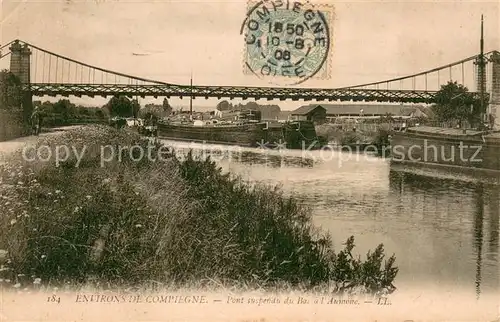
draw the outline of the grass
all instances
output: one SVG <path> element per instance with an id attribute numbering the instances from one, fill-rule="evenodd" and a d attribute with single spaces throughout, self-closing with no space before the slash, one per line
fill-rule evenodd
<path id="1" fill-rule="evenodd" d="M 326 289 L 336 292 L 346 292 L 359 289 L 370 293 L 395 291 L 393 283 L 398 271 L 393 254 L 387 261 L 381 244 L 363 260 L 353 255 L 354 238 L 350 238 L 338 253 L 333 250 L 330 236 L 320 231 L 311 224 L 311 212 L 292 197 L 285 197 L 278 188 L 245 183 L 241 178 L 225 173 L 212 161 L 199 159 L 191 154 L 179 159 L 173 151 L 166 152 L 164 161 L 134 161 L 128 153 L 123 153 L 121 161 L 115 160 L 100 167 L 101 146 L 142 146 L 145 150 L 151 143 L 133 133 L 104 126 L 92 125 L 43 138 L 36 144 L 52 147 L 70 143 L 78 151 L 88 147 L 80 164 L 73 155 L 56 167 L 54 162 L 38 162 L 24 161 L 19 152 L 0 168 L 0 262 L 3 266 L 0 277 L 18 287 L 33 283 L 59 287 L 67 283 L 75 287 L 87 285 L 102 287 L 142 287 L 153 284 L 174 287 L 194 286 L 198 288 L 218 286 L 226 288 L 253 289 Z M 156 144 L 153 150 L 161 148 Z"/>

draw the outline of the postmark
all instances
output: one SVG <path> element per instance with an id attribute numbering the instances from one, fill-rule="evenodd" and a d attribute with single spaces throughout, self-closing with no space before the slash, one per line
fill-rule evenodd
<path id="1" fill-rule="evenodd" d="M 274 85 L 293 85 L 302 83 L 318 75 L 323 78 L 328 75 L 327 70 L 327 63 L 332 45 L 331 33 L 329 21 L 334 18 L 332 10 L 325 10 L 326 6 L 313 5 L 308 2 L 277 0 L 266 0 L 251 4 L 240 31 L 244 38 L 245 49 L 244 54 L 244 68 L 246 74 L 252 74 Z"/>

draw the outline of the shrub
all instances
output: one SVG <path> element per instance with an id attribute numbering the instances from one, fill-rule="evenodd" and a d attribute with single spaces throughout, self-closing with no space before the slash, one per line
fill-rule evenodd
<path id="1" fill-rule="evenodd" d="M 390 141 L 389 139 L 390 131 L 385 129 L 380 128 L 377 132 L 375 137 L 373 141 L 373 146 L 374 144 L 377 148 L 377 153 L 380 155 L 384 156 L 388 156 L 387 151 L 391 152 L 390 151 Z"/>
<path id="2" fill-rule="evenodd" d="M 57 168 L 53 163 L 25 162 L 14 156 L 0 171 L 0 186 L 2 198 L 0 202 L 0 249 L 7 250 L 13 279 L 20 273 L 53 284 L 70 281 L 74 284 L 95 282 L 101 285 L 143 285 L 153 281 L 180 287 L 193 284 L 201 286 L 216 282 L 224 285 L 272 288 L 278 285 L 306 288 L 333 285 L 336 292 L 360 287 L 370 292 L 394 291 L 393 282 L 397 272 L 394 255 L 382 266 L 384 255 L 382 244 L 363 261 L 350 255 L 355 243 L 352 237 L 347 241 L 345 250 L 335 253 L 332 248 L 330 238 L 313 227 L 309 211 L 291 197 L 285 197 L 279 189 L 260 185 L 251 185 L 221 170 L 213 161 L 196 158 L 192 153 L 181 159 L 171 151 L 166 153 L 164 162 L 154 162 L 146 158 L 134 163 L 129 153 L 123 153 L 121 161 L 116 160 L 100 168 L 100 147 L 108 145 L 153 147 L 148 141 L 126 131 L 93 125 L 50 136 L 37 144 L 53 146 L 71 141 L 79 152 L 86 145 L 88 150 L 77 168 L 76 158 L 72 156 Z M 155 144 L 153 151 L 161 147 Z"/>
<path id="3" fill-rule="evenodd" d="M 340 140 L 342 146 L 351 146 L 357 144 L 362 140 L 361 136 L 358 132 L 350 131 L 348 132 L 344 132 Z"/>

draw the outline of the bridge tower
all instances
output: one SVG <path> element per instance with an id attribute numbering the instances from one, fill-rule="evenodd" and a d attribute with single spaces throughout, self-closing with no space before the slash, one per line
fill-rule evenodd
<path id="1" fill-rule="evenodd" d="M 11 53 L 10 64 L 10 71 L 20 79 L 21 83 L 29 85 L 30 83 L 30 67 L 31 51 L 27 44 L 21 45 L 17 39 L 12 44 L 10 48 Z M 28 90 L 24 92 L 22 96 L 23 118 L 27 123 L 32 112 L 33 107 L 32 98 L 32 94 L 28 86 Z"/>
<path id="2" fill-rule="evenodd" d="M 494 122 L 493 127 L 494 130 L 500 130 L 500 53 L 497 51 L 495 51 L 490 58 L 490 61 L 492 65 L 492 85 L 491 89 L 489 105 L 490 113 L 492 114 Z"/>

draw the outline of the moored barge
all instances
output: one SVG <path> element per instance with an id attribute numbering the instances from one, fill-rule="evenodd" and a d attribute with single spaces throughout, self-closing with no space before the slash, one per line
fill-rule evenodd
<path id="1" fill-rule="evenodd" d="M 391 138 L 391 166 L 409 170 L 413 169 L 422 170 L 437 170 L 462 175 L 488 177 L 497 182 L 500 178 L 500 132 L 456 129 L 421 126 L 409 128 L 404 132 L 394 132 Z"/>
<path id="2" fill-rule="evenodd" d="M 158 124 L 158 137 L 165 139 L 207 143 L 210 144 L 225 144 L 252 147 L 299 149 L 312 149 L 321 147 L 324 143 L 316 134 L 314 123 L 310 121 L 301 121 L 280 123 L 276 121 L 262 122 L 251 122 L 231 124 L 208 124 L 204 123 L 199 125 L 195 123 L 183 124 L 177 124 L 170 122 L 160 121 Z"/>

